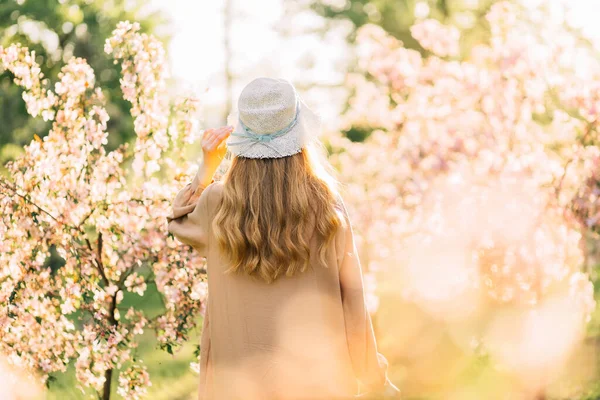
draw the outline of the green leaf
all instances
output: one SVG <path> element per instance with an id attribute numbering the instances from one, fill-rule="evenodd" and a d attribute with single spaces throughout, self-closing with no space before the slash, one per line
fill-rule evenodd
<path id="1" fill-rule="evenodd" d="M 57 380 L 58 379 L 54 376 L 53 375 L 49 375 L 45 383 L 46 388 L 48 388 L 49 389 L 51 384 Z"/>

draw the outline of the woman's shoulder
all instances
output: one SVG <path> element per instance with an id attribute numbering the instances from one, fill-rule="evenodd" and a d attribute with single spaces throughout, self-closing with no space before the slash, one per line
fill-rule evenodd
<path id="1" fill-rule="evenodd" d="M 339 253 L 345 244 L 345 241 L 348 234 L 348 230 L 351 229 L 351 225 L 349 216 L 344 202 L 343 197 L 340 193 L 335 193 L 334 209 L 337 215 L 339 223 L 337 230 L 335 234 L 335 246 Z"/>
<path id="2" fill-rule="evenodd" d="M 215 180 L 208 185 L 206 189 L 211 189 L 209 190 L 213 193 L 216 193 L 210 196 L 215 196 L 217 193 L 221 195 L 224 185 L 223 181 L 217 180 Z"/>
<path id="3" fill-rule="evenodd" d="M 339 193 L 335 193 L 334 198 L 335 198 L 334 207 L 340 216 L 343 222 L 348 219 L 348 213 L 342 195 Z"/>
<path id="4" fill-rule="evenodd" d="M 209 210 L 213 209 L 218 202 L 219 202 L 222 195 L 223 189 L 223 181 L 213 181 L 205 188 L 200 197 L 199 202 L 205 207 Z"/>

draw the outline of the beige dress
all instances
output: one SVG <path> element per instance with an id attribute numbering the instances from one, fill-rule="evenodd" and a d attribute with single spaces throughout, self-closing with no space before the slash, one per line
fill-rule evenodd
<path id="1" fill-rule="evenodd" d="M 387 379 L 387 361 L 377 350 L 371 319 L 366 309 L 361 269 L 347 212 L 342 201 L 339 208 L 347 223 L 345 228 L 339 230 L 327 253 L 328 267 L 313 268 L 297 276 L 281 278 L 270 284 L 239 274 L 223 274 L 227 267 L 227 260 L 218 248 L 212 235 L 210 224 L 223 191 L 223 182 L 213 182 L 205 188 L 198 186 L 198 176 L 185 186 L 174 199 L 172 214 L 167 217 L 169 223 L 168 230 L 183 243 L 190 245 L 207 259 L 208 289 L 208 302 L 202 330 L 201 347 L 199 400 L 344 399 L 354 397 L 358 392 L 358 380 L 362 383 L 366 391 L 380 391 Z M 316 242 L 311 235 L 311 248 L 316 249 Z"/>

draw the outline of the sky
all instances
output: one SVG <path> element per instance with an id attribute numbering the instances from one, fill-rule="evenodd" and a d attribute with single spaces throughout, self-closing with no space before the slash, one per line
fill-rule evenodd
<path id="1" fill-rule="evenodd" d="M 295 15 L 293 25 L 285 17 L 284 0 L 233 0 L 232 37 L 233 56 L 232 63 L 236 84 L 232 91 L 231 98 L 236 99 L 244 85 L 259 75 L 289 79 L 297 85 L 310 82 L 322 84 L 326 88 L 312 90 L 302 95 L 309 105 L 318 109 L 327 124 L 335 125 L 335 120 L 341 110 L 346 92 L 343 86 L 346 65 L 350 53 L 344 40 L 344 28 L 334 29 L 323 38 L 315 34 L 300 34 L 323 25 L 322 20 L 308 12 Z M 173 22 L 171 29 L 172 39 L 168 52 L 173 76 L 183 82 L 186 89 L 201 95 L 204 104 L 203 117 L 207 125 L 222 123 L 224 115 L 222 108 L 225 97 L 223 74 L 224 51 L 223 8 L 225 1 L 191 0 L 152 0 L 152 6 L 166 12 Z M 600 26 L 597 22 L 597 17 L 600 13 L 600 0 L 549 0 L 555 4 L 566 1 L 572 8 L 567 17 L 572 23 L 581 27 L 586 34 L 600 39 Z M 548 0 L 521 0 L 525 3 L 535 5 Z M 283 36 L 277 30 L 285 32 Z"/>
<path id="2" fill-rule="evenodd" d="M 334 30 L 323 39 L 315 34 L 305 34 L 310 30 L 322 26 L 323 21 L 309 12 L 296 14 L 292 25 L 286 20 L 283 0 L 255 0 L 251 2 L 233 1 L 231 41 L 233 50 L 232 69 L 236 84 L 232 91 L 232 98 L 236 99 L 244 85 L 256 77 L 263 76 L 288 79 L 298 85 L 320 83 L 327 86 L 328 94 L 324 95 L 323 90 L 315 89 L 302 95 L 311 107 L 318 107 L 325 120 L 329 120 L 339 113 L 345 91 L 341 88 L 332 92 L 337 101 L 332 103 L 328 98 L 332 95 L 331 85 L 343 85 L 348 54 L 343 32 Z M 225 97 L 223 73 L 224 53 L 223 7 L 224 1 L 172 0 L 153 0 L 154 6 L 168 13 L 173 22 L 171 34 L 172 38 L 168 51 L 173 76 L 185 82 L 185 88 L 200 94 L 205 107 L 204 118 L 207 124 L 222 122 L 224 113 L 221 109 Z"/>

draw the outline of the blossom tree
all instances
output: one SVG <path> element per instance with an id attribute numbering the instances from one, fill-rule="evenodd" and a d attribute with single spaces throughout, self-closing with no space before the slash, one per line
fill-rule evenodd
<path id="1" fill-rule="evenodd" d="M 378 290 L 381 298 L 399 296 L 451 332 L 462 331 L 453 337 L 456 345 L 467 350 L 484 349 L 499 370 L 513 370 L 536 396 L 546 388 L 575 349 L 594 308 L 593 287 L 584 270 L 596 254 L 587 246 L 598 232 L 598 111 L 600 64 L 594 50 L 571 29 L 539 8 L 525 8 L 510 2 L 497 2 L 486 16 L 491 32 L 489 40 L 472 48 L 466 58 L 460 58 L 460 31 L 428 18 L 412 26 L 411 33 L 430 54 L 422 56 L 376 26 L 368 25 L 358 31 L 359 74 L 349 74 L 349 82 L 354 88 L 345 117 L 345 130 L 372 131 L 364 142 L 356 143 L 335 134 L 329 137 L 334 153 L 332 158 L 347 185 L 347 196 L 358 227 L 360 252 L 370 274 L 382 278 Z M 395 316 L 390 319 L 405 321 L 396 329 L 384 329 L 391 336 L 385 349 L 407 355 L 399 338 L 409 329 L 407 320 Z M 437 375 L 429 368 L 428 379 Z M 394 309 L 382 312 L 394 316 Z M 419 361 L 429 355 L 417 354 Z M 512 393 L 509 398 L 522 398 Z"/>
<path id="2" fill-rule="evenodd" d="M 18 159 L 7 164 L 9 176 L 0 178 L 0 324 L 0 349 L 13 364 L 41 373 L 42 380 L 48 381 L 53 374 L 64 372 L 70 362 L 74 362 L 77 379 L 82 389 L 92 388 L 104 399 L 110 398 L 112 382 L 118 383 L 117 393 L 126 398 L 140 399 L 151 382 L 143 360 L 136 356 L 136 338 L 146 329 L 153 329 L 162 348 L 171 352 L 187 338 L 202 309 L 205 295 L 204 262 L 191 248 L 180 244 L 167 232 L 166 219 L 176 192 L 191 178 L 197 166 L 184 160 L 184 150 L 197 139 L 197 122 L 193 116 L 198 101 L 187 98 L 169 102 L 165 83 L 168 76 L 162 44 L 153 37 L 142 33 L 137 23 L 121 22 L 106 43 L 105 49 L 122 68 L 121 86 L 125 99 L 130 102 L 137 137 L 132 149 L 128 144 L 106 153 L 108 112 L 101 88 L 95 86 L 94 72 L 83 59 L 73 58 L 63 67 L 53 88 L 40 72 L 34 53 L 16 43 L 0 50 L 0 68 L 12 74 L 15 83 L 23 88 L 23 96 L 29 115 L 53 122 L 50 132 L 42 139 L 36 136 Z M 164 303 L 164 309 L 155 316 L 133 307 L 125 308 L 121 304 L 125 296 L 145 296 L 149 285 L 155 285 Z M 64 264 L 53 268 L 47 261 L 52 246 L 60 256 Z"/>

